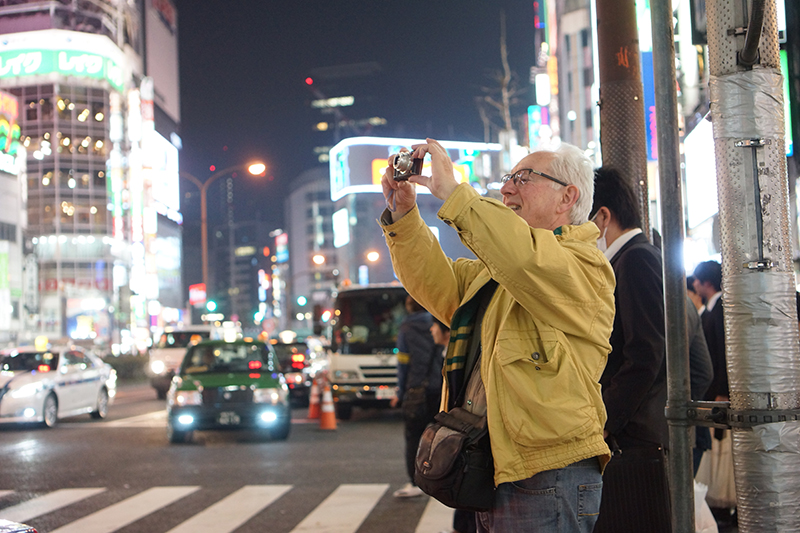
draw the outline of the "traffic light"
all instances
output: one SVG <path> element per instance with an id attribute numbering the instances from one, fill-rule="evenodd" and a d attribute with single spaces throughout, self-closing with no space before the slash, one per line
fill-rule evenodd
<path id="1" fill-rule="evenodd" d="M 208 312 L 214 312 L 217 308 L 217 303 L 213 300 L 208 300 L 206 303 L 206 308 Z"/>

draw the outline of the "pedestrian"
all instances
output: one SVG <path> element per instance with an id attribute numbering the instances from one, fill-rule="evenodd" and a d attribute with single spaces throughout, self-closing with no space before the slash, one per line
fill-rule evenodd
<path id="1" fill-rule="evenodd" d="M 665 451 L 669 440 L 667 423 L 664 411 L 667 397 L 665 335 L 661 253 L 641 230 L 641 217 L 633 189 L 622 175 L 614 168 L 602 167 L 595 171 L 594 200 L 590 215 L 600 231 L 598 247 L 610 261 L 616 277 L 614 326 L 610 339 L 612 349 L 600 381 L 608 417 L 604 434 L 615 455 L 604 478 L 604 496 L 595 532 L 640 532 L 647 523 L 649 533 L 670 532 L 669 493 L 666 488 Z M 662 468 L 649 475 L 638 472 L 638 462 L 627 462 L 628 458 L 645 458 Z M 634 482 L 637 490 L 628 492 Z"/>
<path id="2" fill-rule="evenodd" d="M 725 348 L 724 308 L 721 289 L 722 279 L 721 263 L 710 260 L 701 263 L 696 266 L 693 274 L 695 278 L 694 285 L 696 291 L 705 300 L 705 310 L 700 317 L 712 361 L 714 377 L 705 395 L 705 401 L 729 401 L 729 389 Z M 731 430 L 714 429 L 710 451 L 704 454 L 696 477 L 698 481 L 705 484 L 709 487 L 706 499 L 719 525 L 723 527 L 737 522 L 737 517 L 735 511 L 736 495 L 733 465 Z"/>
<path id="3" fill-rule="evenodd" d="M 401 402 L 404 422 L 405 454 L 407 471 L 410 481 L 403 487 L 393 493 L 394 497 L 401 498 L 417 497 L 425 494 L 414 483 L 414 463 L 419 442 L 426 425 L 431 422 L 438 411 L 441 398 L 443 360 L 440 347 L 436 346 L 431 331 L 431 315 L 409 295 L 404 302 L 407 314 L 400 326 L 397 339 L 398 385 L 395 397 L 391 401 L 391 406 L 395 407 Z"/>
<path id="4" fill-rule="evenodd" d="M 721 285 L 722 277 L 721 264 L 713 260 L 700 263 L 694 270 L 694 290 L 705 300 L 705 310 L 701 316 L 703 329 L 712 360 L 714 375 L 714 379 L 706 394 L 706 401 L 725 401 L 729 400 L 728 381 L 725 352 L 725 335 Z"/>
<path id="5" fill-rule="evenodd" d="M 687 290 L 687 294 L 691 301 L 699 316 L 705 309 L 703 299 L 697 292 L 694 287 L 694 282 L 696 278 L 692 274 L 686 277 Z"/>
<path id="6" fill-rule="evenodd" d="M 689 342 L 690 382 L 691 400 L 703 400 L 714 376 L 713 366 L 701 322 L 700 315 L 705 308 L 701 297 L 694 289 L 694 276 L 689 275 L 687 279 L 687 335 Z M 702 426 L 695 426 L 691 429 L 695 432 L 695 444 L 693 448 L 693 475 L 697 474 L 703 454 L 712 447 L 710 428 Z"/>
<path id="7" fill-rule="evenodd" d="M 502 181 L 502 202 L 481 196 L 469 183 L 457 183 L 448 152 L 436 141 L 428 138 L 427 143 L 412 147 L 416 158 L 431 156 L 431 177 L 417 175 L 396 182 L 390 169 L 381 180 L 388 206 L 380 219 L 397 277 L 415 299 L 445 323 L 458 312 L 460 327 L 447 352 L 443 406 L 452 410 L 466 379 L 465 362 L 469 342 L 481 344 L 477 368 L 483 386 L 496 489 L 493 509 L 478 513 L 477 531 L 591 532 L 597 516 L 602 492 L 601 472 L 611 455 L 602 435 L 606 417 L 598 381 L 606 362 L 613 319 L 613 270 L 596 247 L 597 227 L 587 222 L 593 191 L 592 164 L 580 148 L 564 143 L 555 151 L 537 151 L 523 158 Z M 417 209 L 415 185 L 425 186 L 444 203 L 437 216 L 453 229 L 478 259 L 449 259 Z M 484 311 L 472 298 L 493 280 L 498 284 Z M 483 319 L 476 322 L 474 316 L 483 313 Z"/>

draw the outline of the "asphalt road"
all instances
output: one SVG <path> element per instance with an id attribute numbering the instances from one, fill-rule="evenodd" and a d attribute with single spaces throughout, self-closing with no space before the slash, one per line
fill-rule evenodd
<path id="1" fill-rule="evenodd" d="M 171 445 L 167 442 L 164 404 L 146 384 L 122 386 L 106 420 L 94 421 L 88 415 L 62 420 L 54 430 L 0 425 L 0 518 L 29 523 L 41 533 L 166 532 L 328 532 L 435 533 L 449 528 L 452 512 L 428 497 L 398 501 L 391 493 L 406 482 L 403 458 L 403 430 L 399 412 L 356 411 L 351 421 L 339 421 L 336 430 L 320 430 L 317 421 L 306 420 L 307 409 L 294 409 L 292 431 L 287 441 L 270 442 L 255 434 L 234 432 L 199 432 L 191 444 Z"/>

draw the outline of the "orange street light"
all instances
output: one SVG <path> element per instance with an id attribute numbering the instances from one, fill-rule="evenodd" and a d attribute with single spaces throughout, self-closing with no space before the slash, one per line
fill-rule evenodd
<path id="1" fill-rule="evenodd" d="M 320 266 L 325 263 L 325 257 L 321 254 L 315 254 L 312 258 L 313 263 L 319 266 Z"/>
<path id="2" fill-rule="evenodd" d="M 369 251 L 366 256 L 369 262 L 376 262 L 380 257 L 380 256 L 379 252 L 375 251 Z"/>
<path id="3" fill-rule="evenodd" d="M 249 173 L 253 175 L 263 175 L 266 169 L 266 165 L 261 162 L 253 162 L 232 166 L 214 173 L 203 183 L 197 178 L 191 174 L 185 171 L 180 171 L 179 174 L 193 183 L 199 188 L 201 197 L 201 238 L 202 260 L 202 270 L 203 282 L 208 295 L 210 290 L 208 275 L 208 240 L 207 217 L 207 191 L 210 185 L 219 178 L 242 168 L 246 167 Z"/>

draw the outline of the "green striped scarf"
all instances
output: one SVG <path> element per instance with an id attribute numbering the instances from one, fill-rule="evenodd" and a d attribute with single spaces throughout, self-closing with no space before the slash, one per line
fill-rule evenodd
<path id="1" fill-rule="evenodd" d="M 449 390 L 448 399 L 448 409 L 455 407 L 460 393 L 468 377 L 466 366 L 472 335 L 475 329 L 476 319 L 479 309 L 484 300 L 488 303 L 498 285 L 494 280 L 490 280 L 467 302 L 458 308 L 451 319 L 450 330 L 450 336 L 445 363 L 445 372 Z"/>

